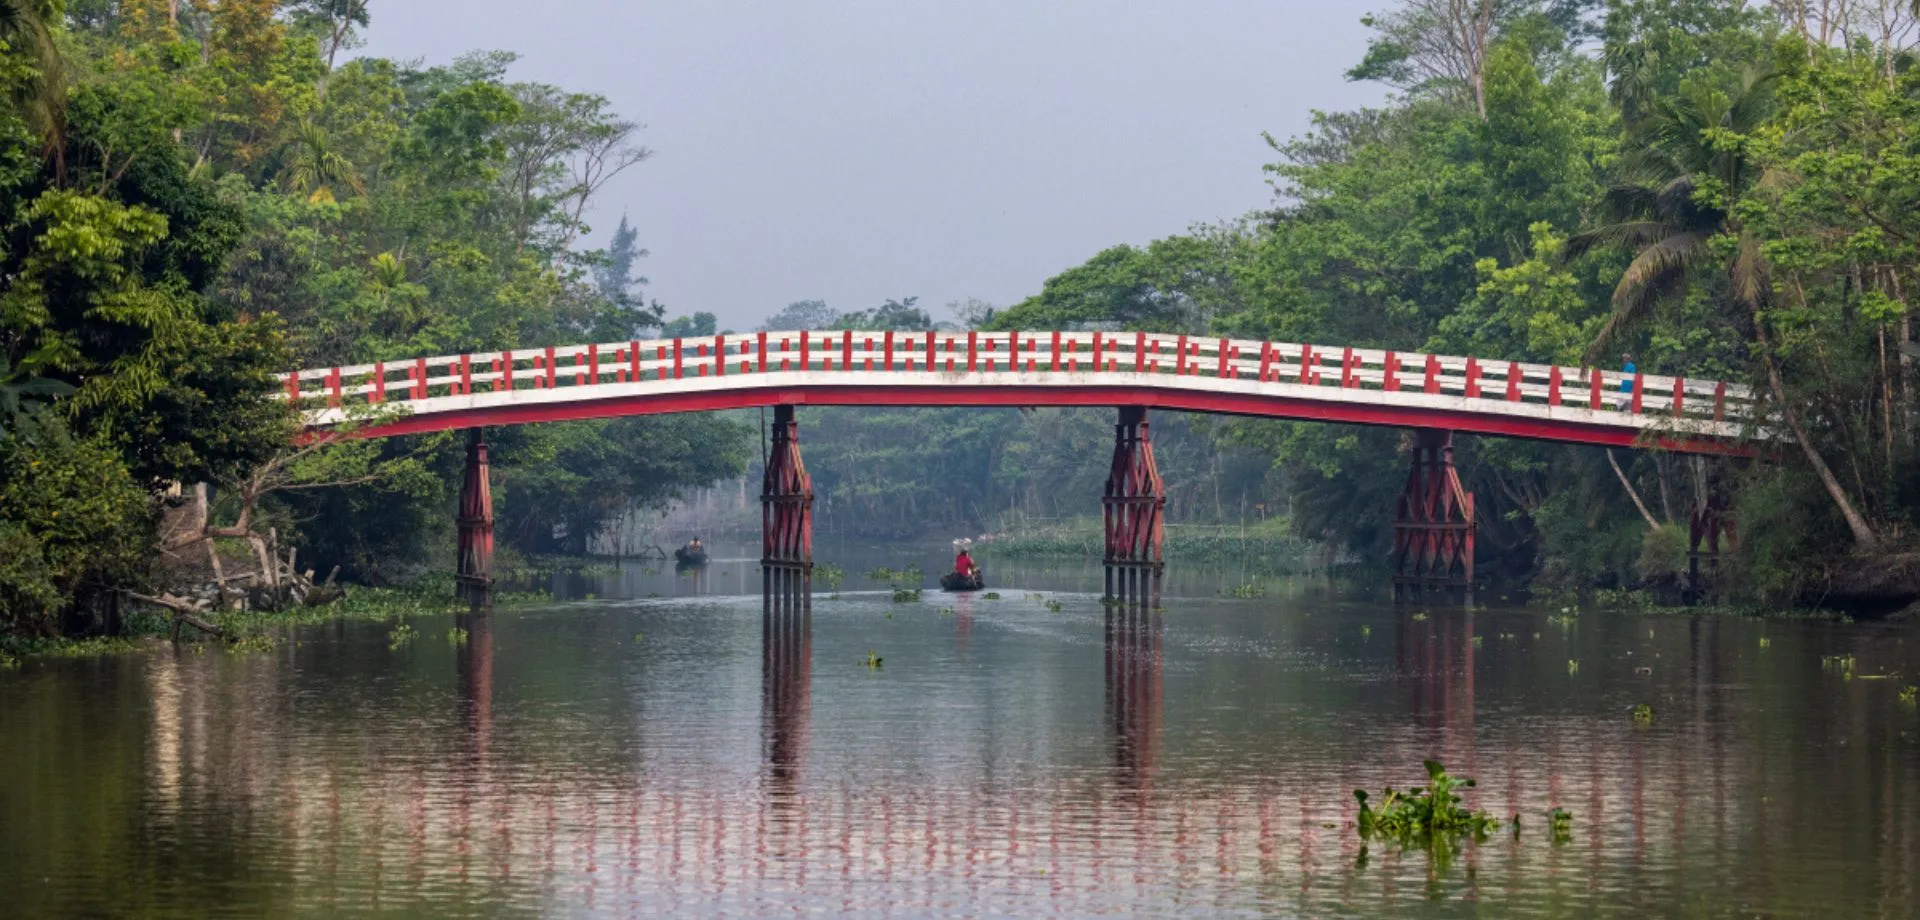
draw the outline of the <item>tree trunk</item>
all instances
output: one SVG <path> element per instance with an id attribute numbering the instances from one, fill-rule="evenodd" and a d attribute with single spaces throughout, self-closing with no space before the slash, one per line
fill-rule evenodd
<path id="1" fill-rule="evenodd" d="M 1856 509 L 1829 467 L 1809 439 L 1792 405 L 1785 396 L 1784 389 L 1757 304 L 1751 304 L 1756 336 L 1760 345 L 1770 390 L 1783 418 L 1816 474 L 1848 525 L 1859 549 L 1876 550 L 1881 546 L 1878 536 Z"/>
<path id="2" fill-rule="evenodd" d="M 1611 447 L 1605 451 L 1610 466 L 1648 526 L 1656 530 L 1660 525 L 1651 513 L 1618 464 Z"/>

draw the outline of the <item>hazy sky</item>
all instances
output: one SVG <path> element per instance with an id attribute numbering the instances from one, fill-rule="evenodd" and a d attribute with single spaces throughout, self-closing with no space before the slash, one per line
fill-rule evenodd
<path id="1" fill-rule="evenodd" d="M 1139 244 L 1264 206 L 1272 199 L 1260 166 L 1272 158 L 1259 133 L 1285 137 L 1305 129 L 1310 109 L 1348 109 L 1380 100 L 1382 88 L 1341 78 L 1365 50 L 1361 15 L 1389 0 L 1187 0 L 1183 2 L 1060 0 L 841 0 L 622 2 L 608 0 L 375 0 L 365 54 L 442 62 L 471 49 L 501 49 L 522 55 L 510 77 L 605 94 L 622 115 L 646 124 L 643 141 L 657 153 L 610 184 L 598 202 L 590 245 L 602 245 L 624 211 L 639 229 L 651 294 L 676 314 L 705 310 L 742 329 L 793 300 L 821 299 L 844 311 L 914 294 L 939 317 L 947 302 L 972 296 L 1005 306 L 1037 291 L 1045 279 L 1118 242 Z"/>

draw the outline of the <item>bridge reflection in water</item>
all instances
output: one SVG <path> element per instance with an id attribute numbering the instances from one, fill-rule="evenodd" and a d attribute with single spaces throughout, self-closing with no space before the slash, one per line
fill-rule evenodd
<path id="1" fill-rule="evenodd" d="M 1822 654 L 1859 653 L 1861 674 L 1917 670 L 1912 649 L 1852 640 L 1819 624 L 1630 617 L 1563 628 L 1526 613 L 1416 612 L 1182 601 L 1173 615 L 1080 607 L 1046 614 L 954 598 L 955 617 L 879 626 L 926 639 L 873 680 L 854 666 L 845 605 L 753 623 L 750 605 L 671 608 L 633 645 L 625 608 L 586 618 L 577 609 L 469 616 L 458 648 L 424 640 L 387 662 L 385 636 L 363 632 L 247 657 L 158 654 L 74 665 L 87 680 L 59 684 L 52 669 L 23 675 L 0 726 L 47 743 L 0 750 L 10 791 L 0 792 L 0 872 L 22 917 L 111 914 L 104 890 L 61 879 L 80 839 L 153 891 L 258 901 L 232 913 L 769 913 L 799 902 L 829 912 L 1072 914 L 1120 912 L 1379 914 L 1427 906 L 1434 890 L 1542 914 L 1665 913 L 1679 899 L 1721 904 L 1736 896 L 1773 915 L 1810 915 L 1826 897 L 1833 916 L 1912 916 L 1920 903 L 1906 870 L 1920 846 L 1911 710 L 1892 706 L 1886 681 L 1818 682 Z M 1450 872 L 1378 847 L 1359 870 L 1350 789 L 1408 785 L 1427 756 L 1482 781 L 1478 807 L 1526 818 L 1526 833 L 1465 849 Z M 1538 814 L 1555 805 L 1576 813 L 1574 842 L 1554 847 L 1539 835 Z M 40 724 L 88 725 L 86 747 L 28 733 L 13 712 Z M 1624 708 L 1645 698 L 1659 710 L 1654 726 L 1633 727 Z M 81 791 L 136 789 L 116 807 Z M 67 813 L 45 802 L 103 802 Z"/>
<path id="2" fill-rule="evenodd" d="M 468 862 L 488 854 L 497 883 L 536 866 L 528 881 L 584 892 L 589 903 L 673 892 L 681 905 L 722 903 L 725 888 L 786 879 L 793 885 L 824 885 L 855 906 L 936 907 L 960 890 L 987 897 L 981 881 L 1019 863 L 1047 881 L 1025 891 L 1063 909 L 1099 908 L 1162 895 L 1169 867 L 1233 877 L 1295 874 L 1297 891 L 1269 903 L 1346 903 L 1354 894 L 1349 868 L 1357 853 L 1350 801 L 1325 809 L 1323 762 L 1310 757 L 1165 790 L 1156 787 L 1165 736 L 1166 616 L 1137 606 L 1108 605 L 1101 623 L 1104 707 L 1112 773 L 1104 784 L 1071 779 L 1021 793 L 936 785 L 864 792 L 806 776 L 813 717 L 813 613 L 768 608 L 761 621 L 761 779 L 757 795 L 735 796 L 684 776 L 546 791 L 528 800 L 493 760 L 494 614 L 479 612 L 459 619 L 468 636 L 455 668 L 467 756 L 460 770 L 407 784 L 403 802 L 359 812 L 376 842 L 397 830 L 381 815 L 405 815 L 403 848 L 374 844 L 395 859 L 396 882 L 457 869 L 457 885 L 485 885 L 486 871 Z M 1343 758 L 1338 770 L 1341 789 L 1377 784 L 1381 765 L 1402 766 L 1435 756 L 1463 775 L 1481 772 L 1475 722 L 1476 618 L 1470 611 L 1401 611 L 1393 626 L 1391 660 L 1404 711 L 1417 727 L 1359 759 Z M 1524 762 L 1502 751 L 1504 800 L 1479 803 L 1497 814 L 1521 813 L 1540 798 L 1575 809 L 1584 825 L 1630 822 L 1638 860 L 1657 831 L 1647 800 L 1690 800 L 1697 782 L 1707 782 L 1720 802 L 1733 765 L 1716 743 L 1707 777 L 1650 767 L 1637 747 L 1626 762 L 1595 744 L 1572 746 L 1548 740 L 1545 757 Z M 1596 831 L 1591 845 L 1567 852 L 1543 867 L 1549 877 L 1597 870 L 1602 854 Z M 1467 855 L 1468 864 L 1521 859 L 1519 844 L 1499 840 Z M 1685 809 L 1666 825 L 1672 846 L 1681 846 Z M 971 614 L 952 619 L 956 642 L 969 640 Z M 1696 625 L 1688 642 L 1701 658 L 1702 628 Z M 304 841 L 310 846 L 359 836 L 336 834 Z M 344 819 L 335 801 L 330 820 Z"/>

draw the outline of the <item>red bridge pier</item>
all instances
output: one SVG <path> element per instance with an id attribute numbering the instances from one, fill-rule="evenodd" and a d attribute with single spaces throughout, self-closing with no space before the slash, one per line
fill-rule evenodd
<path id="1" fill-rule="evenodd" d="M 458 544 L 456 578 L 456 595 L 478 607 L 491 605 L 493 578 L 494 521 L 490 490 L 488 449 L 482 429 L 472 427 L 469 431 L 466 465 L 457 509 Z"/>
<path id="2" fill-rule="evenodd" d="M 763 603 L 767 613 L 795 611 L 810 613 L 813 489 L 802 458 L 793 404 L 776 406 L 770 452 L 766 460 L 762 495 L 763 521 Z"/>
<path id="3" fill-rule="evenodd" d="M 1130 605 L 1158 606 L 1163 572 L 1165 489 L 1154 458 L 1145 406 L 1128 406 L 1120 408 L 1111 470 L 1103 494 L 1105 589 L 1108 600 Z"/>
<path id="4" fill-rule="evenodd" d="M 1453 461 L 1452 431 L 1418 428 L 1414 434 L 1413 456 L 1406 483 L 1396 505 L 1392 559 L 1396 597 L 1415 594 L 1430 588 L 1471 592 L 1474 576 L 1475 515 L 1473 495 L 1463 487 Z"/>

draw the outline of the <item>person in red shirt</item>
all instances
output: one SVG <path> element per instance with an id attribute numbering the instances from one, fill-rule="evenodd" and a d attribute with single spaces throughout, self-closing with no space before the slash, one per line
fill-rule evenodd
<path id="1" fill-rule="evenodd" d="M 953 570 L 960 575 L 970 577 L 973 573 L 973 562 L 967 550 L 962 548 L 956 557 Z"/>

